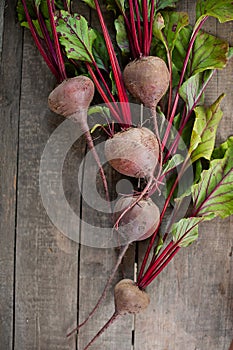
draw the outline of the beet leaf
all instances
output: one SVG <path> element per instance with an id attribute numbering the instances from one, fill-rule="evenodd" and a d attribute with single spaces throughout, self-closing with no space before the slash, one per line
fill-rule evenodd
<path id="1" fill-rule="evenodd" d="M 204 90 L 210 79 L 212 78 L 214 71 L 210 69 L 200 73 L 198 73 L 194 75 L 189 78 L 184 82 L 179 90 L 179 93 L 182 99 L 185 101 L 187 109 L 187 114 L 191 112 L 197 105 L 202 105 L 204 102 Z"/>
<path id="2" fill-rule="evenodd" d="M 175 8 L 176 4 L 179 1 L 177 0 L 157 0 L 156 3 L 156 10 L 158 11 L 164 9 L 168 7 L 173 8 Z"/>
<path id="3" fill-rule="evenodd" d="M 87 20 L 83 16 L 76 14 L 71 15 L 66 11 L 61 11 L 59 16 L 55 18 L 57 31 L 59 35 L 59 39 L 61 43 L 65 48 L 66 53 L 68 58 L 74 59 L 91 63 L 94 59 L 92 50 L 93 44 L 97 37 L 94 30 L 89 28 Z"/>
<path id="4" fill-rule="evenodd" d="M 203 216 L 211 219 L 212 218 L 218 216 L 225 218 L 233 214 L 233 137 L 230 137 L 226 143 L 224 143 L 216 153 L 225 153 L 222 158 L 211 160 L 209 169 L 202 172 L 200 181 L 196 184 L 192 186 L 193 209 L 192 216 Z"/>
<path id="5" fill-rule="evenodd" d="M 180 154 L 178 153 L 176 154 L 164 164 L 163 169 L 162 175 L 169 173 L 171 171 L 176 168 L 182 163 L 183 163 L 184 159 L 184 157 Z"/>
<path id="6" fill-rule="evenodd" d="M 210 160 L 214 148 L 216 136 L 217 128 L 222 117 L 223 113 L 220 108 L 220 104 L 225 94 L 222 94 L 211 106 L 207 108 L 203 106 L 199 106 L 194 109 L 196 117 L 195 120 L 191 136 L 189 152 L 191 160 L 194 162 L 200 158 L 204 158 Z"/>
<path id="7" fill-rule="evenodd" d="M 169 50 L 169 51 L 172 56 L 172 52 L 179 37 L 179 34 L 182 28 L 186 27 L 189 23 L 189 18 L 187 13 L 183 12 L 169 12 L 165 11 L 167 12 L 158 13 L 155 19 L 153 26 L 153 33 L 155 37 L 162 41 L 166 49 Z"/>
<path id="8" fill-rule="evenodd" d="M 116 31 L 116 40 L 119 47 L 121 49 L 122 55 L 128 55 L 130 52 L 130 47 L 129 43 L 126 29 L 123 16 L 121 15 L 119 15 L 119 16 L 114 22 L 115 27 Z"/>
<path id="9" fill-rule="evenodd" d="M 196 240 L 197 240 L 198 236 L 198 224 L 203 221 L 203 218 L 191 217 L 187 218 L 183 218 L 179 221 L 178 222 L 173 224 L 171 230 L 173 241 L 179 245 L 181 247 L 186 247 L 188 246 Z"/>
<path id="10" fill-rule="evenodd" d="M 196 4 L 196 16 L 199 22 L 203 17 L 204 16 L 210 16 L 214 17 L 218 19 L 220 23 L 223 23 L 228 21 L 233 20 L 233 2 L 230 0 L 218 0 L 220 1 L 210 0 L 204 1 L 202 0 L 198 0 Z"/>

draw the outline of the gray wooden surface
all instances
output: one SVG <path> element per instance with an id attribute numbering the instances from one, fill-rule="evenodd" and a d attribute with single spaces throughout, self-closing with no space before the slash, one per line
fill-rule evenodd
<path id="1" fill-rule="evenodd" d="M 42 153 L 48 138 L 63 120 L 50 112 L 47 107 L 47 97 L 55 84 L 54 79 L 36 49 L 28 31 L 21 29 L 15 19 L 15 1 L 2 1 L 0 5 L 0 57 L 1 61 L 0 82 L 0 113 L 1 117 L 0 138 L 0 309 L 0 350 L 50 350 L 61 349 L 82 350 L 84 346 L 109 317 L 114 309 L 111 287 L 106 300 L 91 321 L 81 329 L 78 339 L 75 335 L 67 339 L 66 332 L 85 318 L 98 298 L 117 257 L 117 251 L 113 248 L 103 249 L 90 247 L 76 243 L 64 236 L 50 221 L 43 206 L 39 186 L 39 170 Z M 152 285 L 148 288 L 151 298 L 151 305 L 145 313 L 135 318 L 130 316 L 121 319 L 113 326 L 93 345 L 92 349 L 152 350 L 228 350 L 233 336 L 233 265 L 232 261 L 233 239 L 233 218 L 217 220 L 202 226 L 199 241 L 187 249 L 181 250 L 174 260 Z M 72 207 L 82 215 L 82 219 L 107 222 L 109 218 L 93 213 L 81 199 L 76 183 L 79 165 L 85 153 L 85 141 L 81 138 L 68 153 L 64 169 L 65 176 L 64 187 L 66 197 Z M 233 104 L 233 60 L 225 70 L 216 74 L 207 93 L 207 99 L 211 104 L 223 90 L 227 94 L 222 105 L 224 116 L 218 132 L 218 143 L 233 133 L 233 120 L 232 116 Z M 212 19 L 206 26 L 206 30 L 228 40 L 233 45 L 233 23 L 221 25 Z M 124 261 L 124 271 L 127 277 L 133 277 L 134 269 L 135 247 L 131 246 Z M 194 21 L 194 5 L 192 1 L 181 0 L 178 8 L 189 12 Z M 142 258 L 147 242 L 138 246 L 138 260 Z M 80 239 L 85 239 L 86 233 L 84 225 L 77 228 Z M 83 4 L 77 3 L 80 11 L 90 17 L 90 12 Z M 123 276 L 120 268 L 114 282 Z M 97 23 L 92 11 L 91 18 L 93 24 Z M 116 174 L 111 173 L 112 178 L 116 179 Z M 86 177 L 82 181 L 89 181 Z"/>
<path id="2" fill-rule="evenodd" d="M 0 233 L 0 325 L 0 345 L 1 349 L 11 349 L 14 337 L 14 320 L 15 314 L 14 310 L 15 298 L 15 248 L 16 216 L 17 200 L 16 196 L 17 188 L 18 158 L 18 140 L 21 91 L 22 46 L 23 42 L 21 29 L 15 24 L 15 15 L 14 6 L 7 6 L 4 22 L 2 12 L 0 16 L 0 41 L 3 45 L 3 49 L 1 54 L 0 89 L 1 122 L 0 133 L 0 157 L 1 163 L 0 178 Z M 4 5 L 4 0 L 1 5 L 1 11 L 3 11 Z"/>

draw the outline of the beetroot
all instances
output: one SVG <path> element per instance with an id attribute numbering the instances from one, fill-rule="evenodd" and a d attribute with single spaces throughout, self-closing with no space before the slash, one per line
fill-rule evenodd
<path id="1" fill-rule="evenodd" d="M 118 231 L 127 243 L 128 242 L 138 241 L 146 239 L 152 235 L 156 229 L 159 223 L 160 215 L 159 209 L 155 203 L 149 198 L 145 199 L 142 199 L 135 205 L 129 210 L 125 213 L 120 222 L 118 227 Z M 119 199 L 116 204 L 114 210 L 115 215 L 115 220 L 117 220 L 121 214 L 135 202 L 137 201 L 137 197 L 130 196 L 126 196 Z"/>
<path id="2" fill-rule="evenodd" d="M 148 295 L 145 291 L 140 289 L 132 280 L 128 279 L 124 279 L 117 283 L 114 289 L 114 294 L 115 310 L 111 318 L 107 322 L 94 337 L 87 345 L 83 350 L 87 350 L 104 331 L 111 325 L 121 316 L 127 314 L 137 314 L 145 310 L 148 306 L 150 302 L 150 299 Z"/>
<path id="3" fill-rule="evenodd" d="M 95 149 L 94 145 L 89 129 L 87 121 L 87 115 L 88 109 L 93 98 L 95 89 L 93 83 L 91 79 L 85 76 L 80 76 L 79 76 L 65 80 L 54 89 L 50 94 L 48 98 L 48 104 L 50 109 L 54 112 L 74 121 L 74 122 L 79 124 L 81 129 L 85 136 L 89 148 L 92 152 L 94 158 L 99 168 L 100 173 L 104 187 L 105 192 L 107 201 L 110 202 L 107 182 L 99 157 Z"/>
<path id="4" fill-rule="evenodd" d="M 54 89 L 49 95 L 48 100 L 49 107 L 52 111 L 65 117 L 71 119 L 80 124 L 85 132 L 87 121 L 87 112 L 94 95 L 95 88 L 92 80 L 85 76 L 79 76 L 65 80 Z"/>
<path id="5" fill-rule="evenodd" d="M 152 56 L 147 56 L 135 60 L 127 64 L 124 70 L 123 75 L 124 80 L 126 87 L 133 97 L 137 99 L 146 107 L 151 109 L 156 108 L 156 106 L 167 90 L 169 85 L 169 72 L 167 67 L 165 63 L 161 58 Z"/>
<path id="6" fill-rule="evenodd" d="M 147 308 L 150 302 L 150 299 L 148 294 L 144 291 L 138 288 L 138 287 L 132 280 L 128 279 L 124 279 L 117 283 L 114 289 L 114 293 L 115 307 L 117 313 L 121 315 L 127 314 L 128 313 L 135 314 L 139 313 Z"/>
<path id="7" fill-rule="evenodd" d="M 153 132 L 147 128 L 143 127 L 136 128 L 132 127 L 125 131 L 119 132 L 105 142 L 105 156 L 113 168 L 122 174 L 133 177 L 140 178 L 148 178 L 153 177 L 154 171 L 157 164 L 160 152 L 159 151 L 159 144 L 157 138 Z"/>

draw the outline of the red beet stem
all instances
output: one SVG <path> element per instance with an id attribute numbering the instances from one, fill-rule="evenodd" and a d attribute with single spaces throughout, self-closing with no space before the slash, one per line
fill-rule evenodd
<path id="1" fill-rule="evenodd" d="M 197 105 L 202 95 L 216 71 L 216 68 L 209 77 L 203 86 L 200 92 L 196 98 L 193 105 L 188 112 L 189 113 L 186 113 L 186 109 L 184 108 L 183 114 L 180 126 L 177 134 L 174 141 L 164 159 L 164 164 L 173 153 L 174 155 L 176 151 L 179 144 L 179 141 L 181 137 L 183 130 L 191 116 L 194 109 Z"/>
<path id="2" fill-rule="evenodd" d="M 208 16 L 205 16 L 194 31 L 190 40 L 187 51 L 182 70 L 179 82 L 177 88 L 175 97 L 171 114 L 168 121 L 168 126 L 165 133 L 162 144 L 164 149 L 166 145 L 172 125 L 175 116 L 178 103 L 179 99 L 179 90 L 182 84 L 185 74 L 189 59 L 195 40 L 199 32 L 199 31 L 205 22 L 208 18 Z"/>
<path id="3" fill-rule="evenodd" d="M 113 107 L 112 103 L 109 100 L 107 96 L 101 86 L 94 72 L 89 63 L 86 63 L 87 68 L 94 82 L 96 87 L 105 103 L 109 106 L 108 107 L 111 111 L 115 118 L 116 118 L 117 122 L 122 123 L 122 122 L 117 112 Z"/>
<path id="4" fill-rule="evenodd" d="M 88 320 L 93 316 L 95 312 L 98 308 L 99 307 L 101 302 L 105 299 L 107 291 L 112 281 L 125 254 L 129 246 L 129 244 L 126 245 L 122 247 L 116 263 L 114 267 L 110 276 L 107 281 L 103 291 L 95 306 L 94 307 L 85 320 L 81 323 L 73 330 L 69 333 L 69 335 L 73 334 L 75 332 L 87 323 Z"/>
<path id="5" fill-rule="evenodd" d="M 153 26 L 155 10 L 155 1 L 153 0 L 151 0 L 150 17 L 149 29 L 148 46 L 148 56 L 150 53 L 150 51 L 152 39 L 153 33 Z"/>
<path id="6" fill-rule="evenodd" d="M 161 263 L 166 256 L 166 255 L 170 253 L 171 248 L 173 248 L 174 243 L 173 241 L 168 244 L 168 245 L 164 250 L 159 256 L 156 260 L 153 265 L 148 268 L 147 271 L 141 280 L 139 280 L 138 285 L 139 287 L 143 287 L 144 284 L 150 277 L 155 271 L 156 267 Z"/>
<path id="7" fill-rule="evenodd" d="M 130 108 L 128 104 L 128 98 L 125 87 L 123 81 L 121 70 L 117 59 L 109 33 L 102 14 L 98 0 L 94 0 L 97 12 L 103 33 L 110 60 L 112 67 L 113 73 L 115 80 L 119 98 L 120 103 L 121 102 L 127 102 L 122 104 L 122 107 L 123 117 L 126 124 L 131 125 L 131 117 Z"/>
<path id="8" fill-rule="evenodd" d="M 109 96 L 113 102 L 116 102 L 114 97 L 110 90 L 108 85 L 105 80 L 101 72 L 101 71 L 98 66 L 94 60 L 93 56 L 92 58 L 91 56 L 92 62 L 92 63 L 98 74 L 102 82 L 103 83 L 106 90 L 109 95 Z M 117 104 L 116 107 L 118 108 Z"/>
<path id="9" fill-rule="evenodd" d="M 202 221 L 205 219 L 201 218 L 200 217 L 200 221 L 195 223 L 195 224 L 186 231 L 176 242 L 172 241 L 171 241 L 165 249 L 153 263 L 151 263 L 146 273 L 142 279 L 138 282 L 138 286 L 142 288 L 144 288 L 150 284 L 157 276 L 158 274 L 162 272 L 162 271 L 172 259 L 179 250 L 181 248 L 180 244 L 184 238 L 188 235 L 188 233 Z"/>
<path id="10" fill-rule="evenodd" d="M 184 172 L 188 161 L 189 161 L 189 157 L 187 157 L 183 163 L 183 164 L 172 187 L 168 196 L 166 200 L 162 211 L 160 217 L 160 221 L 157 229 L 152 236 L 150 241 L 146 252 L 140 269 L 138 277 L 138 281 L 140 281 L 144 272 L 149 256 L 151 250 L 153 246 L 155 239 L 160 227 L 161 223 L 166 211 L 169 204 L 174 191 L 175 191 L 176 187 L 178 184 Z"/>
<path id="11" fill-rule="evenodd" d="M 41 55 L 51 71 L 56 78 L 59 82 L 62 80 L 60 75 L 56 68 L 51 61 L 45 51 L 42 45 L 39 37 L 37 33 L 33 23 L 30 17 L 25 0 L 22 0 L 22 5 L 23 3 L 24 10 L 31 33 L 35 43 Z"/>
<path id="12" fill-rule="evenodd" d="M 141 288 L 145 289 L 163 270 L 173 258 L 178 252 L 179 251 L 181 247 L 176 247 L 169 257 L 167 257 L 163 263 L 150 277 L 143 285 Z"/>
<path id="13" fill-rule="evenodd" d="M 140 45 L 141 51 L 142 53 L 142 41 L 143 43 L 142 37 L 141 22 L 140 17 L 140 13 L 138 4 L 138 0 L 134 0 L 135 11 L 137 22 L 137 28 L 139 44 Z"/>
<path id="14" fill-rule="evenodd" d="M 89 128 L 87 122 L 84 122 L 83 125 L 81 125 L 83 131 L 87 142 L 87 144 L 92 153 L 95 160 L 99 168 L 100 174 L 103 184 L 106 196 L 106 199 L 110 206 L 110 199 L 106 177 L 98 155 L 95 148 L 92 137 L 90 133 Z M 111 209 L 111 206 L 110 207 Z"/>
<path id="15" fill-rule="evenodd" d="M 142 0 L 142 4 L 143 20 L 143 53 L 146 57 L 147 56 L 149 55 L 148 48 L 149 37 L 148 34 L 149 34 L 148 31 L 149 30 L 148 25 L 148 7 L 147 0 Z"/>
<path id="16" fill-rule="evenodd" d="M 37 12 L 37 16 L 41 31 L 47 47 L 49 56 L 52 63 L 53 60 L 54 67 L 55 66 L 59 65 L 58 64 L 55 50 L 53 46 L 52 39 L 51 41 L 50 35 L 46 26 L 45 23 L 44 19 L 38 8 L 36 8 Z"/>
<path id="17" fill-rule="evenodd" d="M 130 18 L 132 39 L 133 39 L 135 49 L 137 57 L 140 57 L 141 53 L 142 55 L 141 49 L 139 45 L 137 33 L 136 28 L 134 16 L 133 0 L 129 0 L 129 6 Z"/>
<path id="18" fill-rule="evenodd" d="M 102 335 L 102 332 L 103 334 L 105 330 L 106 331 L 109 327 L 110 326 L 118 319 L 120 315 L 115 311 L 112 316 L 100 330 L 92 339 L 86 346 L 83 350 L 87 350 L 98 338 L 98 337 Z"/>
<path id="19" fill-rule="evenodd" d="M 58 65 L 61 77 L 64 81 L 67 77 L 63 58 L 60 48 L 60 46 L 58 36 L 56 29 L 54 18 L 54 15 L 52 6 L 54 6 L 54 2 L 53 0 L 51 4 L 51 0 L 47 0 L 47 4 L 49 13 L 50 23 L 52 30 L 54 42 L 55 49 L 57 57 Z"/>

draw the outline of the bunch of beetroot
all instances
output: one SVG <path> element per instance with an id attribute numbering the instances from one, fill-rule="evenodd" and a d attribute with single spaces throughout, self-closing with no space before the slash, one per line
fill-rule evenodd
<path id="1" fill-rule="evenodd" d="M 199 16 L 192 30 L 179 13 L 165 12 L 163 18 L 159 10 L 163 11 L 163 6 L 152 0 L 127 1 L 127 6 L 123 7 L 122 2 L 116 1 L 117 23 L 123 23 L 128 44 L 128 61 L 119 62 L 102 13 L 98 0 L 91 2 L 97 13 L 102 29 L 102 34 L 90 28 L 85 18 L 78 14 L 71 14 L 69 1 L 63 2 L 46 0 L 50 23 L 50 29 L 45 21 L 38 0 L 32 10 L 27 0 L 22 0 L 17 7 L 22 18 L 22 6 L 28 24 L 38 48 L 60 84 L 51 92 L 48 99 L 49 107 L 52 111 L 72 120 L 80 125 L 99 168 L 107 199 L 109 201 L 108 184 L 90 133 L 88 123 L 88 111 L 96 90 L 101 98 L 108 106 L 112 119 L 108 124 L 109 136 L 105 144 L 105 157 L 112 167 L 121 174 L 144 182 L 144 186 L 141 190 L 126 196 L 122 196 L 117 202 L 113 211 L 113 228 L 121 236 L 122 248 L 116 265 L 97 304 L 88 317 L 78 328 L 84 325 L 99 306 L 128 247 L 133 242 L 150 238 L 145 256 L 136 281 L 125 279 L 116 284 L 114 292 L 115 310 L 111 318 L 85 348 L 86 350 L 109 325 L 121 315 L 128 313 L 136 314 L 146 309 L 149 303 L 149 297 L 144 290 L 162 271 L 181 248 L 190 245 L 197 237 L 197 227 L 200 222 L 212 218 L 203 209 L 208 202 L 209 196 L 200 199 L 198 186 L 203 180 L 201 174 L 196 180 L 188 194 L 192 196 L 193 208 L 190 215 L 176 223 L 177 206 L 175 206 L 173 216 L 160 242 L 157 238 L 161 224 L 167 209 L 176 195 L 178 184 L 189 165 L 203 157 L 208 160 L 211 170 L 213 146 L 209 155 L 199 156 L 192 131 L 193 123 L 190 124 L 188 152 L 179 162 L 179 173 L 174 172 L 174 161 L 183 132 L 195 114 L 206 86 L 217 68 L 223 68 L 230 56 L 228 48 L 220 45 L 225 51 L 225 62 L 221 66 L 218 60 L 201 70 L 199 66 L 195 67 L 194 50 L 196 40 L 200 40 L 201 29 L 209 15 L 208 10 L 211 0 L 205 2 L 197 1 L 197 12 Z M 143 126 L 132 125 L 132 117 L 129 102 L 129 97 L 149 110 L 153 125 L 152 130 Z M 156 190 L 160 194 L 162 181 L 171 173 L 173 177 L 162 210 L 150 197 Z M 222 22 L 233 19 L 233 4 L 226 1 L 227 17 L 222 8 L 211 9 L 211 14 Z M 180 47 L 174 45 L 180 34 L 189 38 L 184 56 L 179 51 Z M 158 126 L 157 114 L 167 114 L 167 127 L 162 136 Z M 197 87 L 192 102 L 188 92 L 189 86 L 194 78 Z M 223 207 L 219 216 L 226 217 L 233 212 L 232 205 L 226 214 Z M 64 67 L 72 67 L 76 76 L 69 77 Z M 177 134 L 174 139 L 170 140 L 174 124 L 176 124 Z M 233 165 L 225 175 L 232 177 Z M 168 32 L 164 17 L 167 21 L 173 33 Z M 100 55 L 107 50 L 108 60 Z M 173 8 L 177 1 L 168 1 Z M 179 202 L 178 207 L 186 196 L 184 193 Z M 120 131 L 116 132 L 115 123 L 119 125 Z M 167 244 L 168 236 L 172 233 L 172 239 Z M 225 151 L 224 157 L 228 158 L 230 152 Z M 174 59 L 182 59 L 182 65 Z M 221 99 L 215 105 L 217 111 Z M 233 142 L 229 141 L 228 148 L 232 147 Z M 154 252 L 149 262 L 149 254 Z M 159 52 L 161 57 L 152 54 Z M 116 26 L 117 33 L 120 28 Z M 154 49 L 156 43 L 158 50 Z"/>

